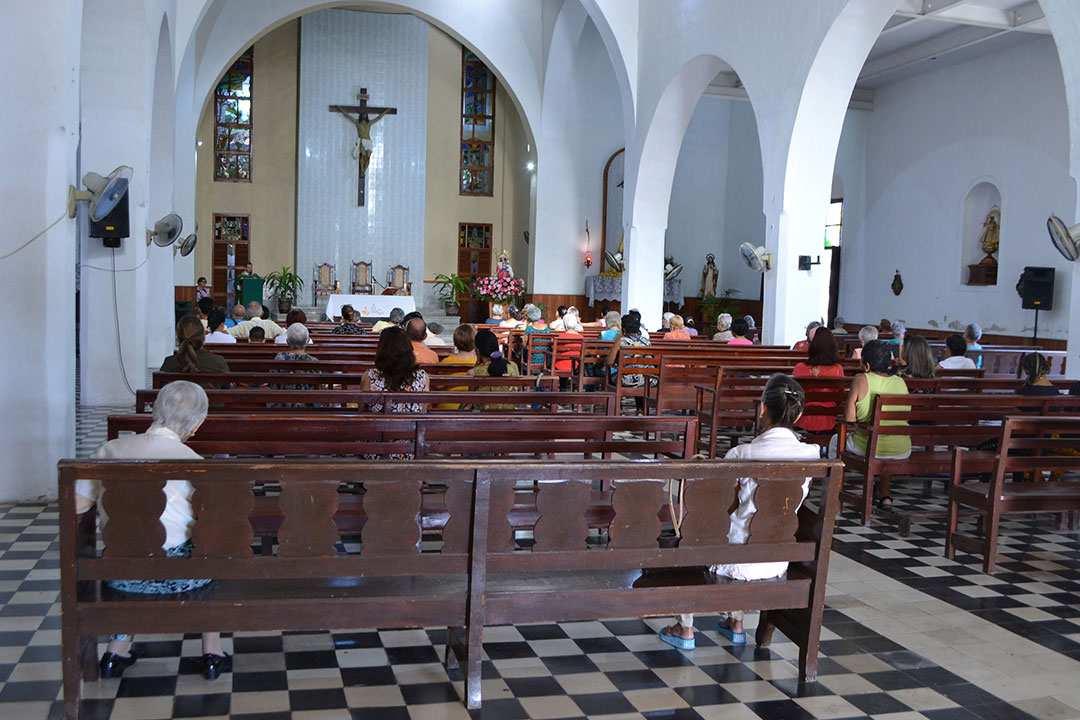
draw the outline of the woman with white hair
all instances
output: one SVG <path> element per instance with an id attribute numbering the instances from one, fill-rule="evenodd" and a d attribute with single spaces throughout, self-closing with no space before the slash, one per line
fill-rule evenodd
<path id="1" fill-rule="evenodd" d="M 726 343 L 733 339 L 734 335 L 731 331 L 732 316 L 728 313 L 720 313 L 717 317 L 717 328 L 718 332 L 714 334 L 712 340 L 719 342 Z"/>
<path id="2" fill-rule="evenodd" d="M 505 316 L 505 310 L 503 305 L 499 303 L 493 303 L 491 306 L 491 316 L 486 320 L 484 324 L 497 326 L 501 324 Z"/>
<path id="3" fill-rule="evenodd" d="M 200 386 L 186 381 L 174 381 L 161 389 L 154 404 L 151 425 L 145 433 L 122 437 L 105 443 L 93 455 L 94 459 L 159 460 L 200 460 L 201 456 L 183 443 L 201 426 L 208 412 L 208 398 Z M 190 538 L 195 519 L 191 501 L 194 490 L 189 481 L 169 480 L 164 483 L 165 508 L 159 519 L 166 535 L 162 547 L 170 557 L 190 557 L 193 546 Z M 168 580 L 116 580 L 105 583 L 113 590 L 124 593 L 159 595 L 192 591 L 211 583 L 211 579 L 172 579 Z M 132 635 L 116 634 L 110 637 L 109 645 L 100 662 L 101 678 L 119 678 L 126 668 L 135 663 L 137 656 L 131 651 Z M 220 632 L 202 634 L 203 674 L 209 680 L 215 679 L 223 672 L 231 672 L 232 658 L 222 651 Z M 79 479 L 75 486 L 76 513 L 83 514 L 97 504 L 100 524 L 104 526 L 108 521 L 100 501 L 104 491 L 100 480 Z"/>
<path id="4" fill-rule="evenodd" d="M 983 349 L 980 343 L 983 332 L 982 328 L 977 324 L 973 323 L 966 326 L 962 336 L 967 344 L 968 351 L 980 351 Z M 981 352 L 967 355 L 975 362 L 976 368 L 982 369 L 983 356 Z"/>
<path id="5" fill-rule="evenodd" d="M 276 360 L 286 360 L 313 361 L 318 359 L 304 351 L 309 343 L 309 334 L 307 329 L 302 323 L 292 323 L 287 329 L 285 337 L 288 346 L 288 350 L 277 354 L 274 358 Z"/>
<path id="6" fill-rule="evenodd" d="M 861 359 L 862 349 L 868 342 L 878 339 L 879 332 L 876 326 L 867 325 L 861 328 L 858 335 L 861 345 L 853 350 L 852 358 L 857 359 Z"/>

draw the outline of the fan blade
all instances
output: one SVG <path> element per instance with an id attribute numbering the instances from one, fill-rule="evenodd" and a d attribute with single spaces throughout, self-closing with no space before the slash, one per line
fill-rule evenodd
<path id="1" fill-rule="evenodd" d="M 1080 246 L 1077 242 L 1075 232 L 1077 228 L 1068 228 L 1061 219 L 1052 214 L 1047 221 L 1047 228 L 1055 248 L 1069 261 L 1076 261 L 1080 256 Z"/>

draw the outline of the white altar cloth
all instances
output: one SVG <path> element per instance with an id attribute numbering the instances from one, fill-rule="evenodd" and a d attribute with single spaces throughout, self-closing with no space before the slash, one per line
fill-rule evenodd
<path id="1" fill-rule="evenodd" d="M 416 310 L 413 296 L 401 295 L 333 294 L 328 297 L 326 312 L 327 319 L 331 320 L 336 316 L 340 316 L 342 306 L 347 304 L 352 306 L 363 318 L 386 318 L 394 307 L 400 308 L 407 314 Z"/>

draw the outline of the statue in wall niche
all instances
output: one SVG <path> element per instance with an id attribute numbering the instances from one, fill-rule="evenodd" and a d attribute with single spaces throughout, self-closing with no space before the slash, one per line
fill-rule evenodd
<path id="1" fill-rule="evenodd" d="M 718 278 L 718 269 L 714 262 L 715 257 L 712 253 L 706 254 L 706 263 L 702 270 L 701 283 L 701 287 L 699 297 L 703 298 L 712 297 L 716 297 L 716 290 Z"/>
<path id="2" fill-rule="evenodd" d="M 997 261 L 992 255 L 999 250 L 1000 218 L 1000 212 L 999 208 L 995 206 L 989 211 L 983 224 L 984 229 L 979 241 L 981 248 L 987 255 L 980 263 L 986 265 L 996 265 Z"/>

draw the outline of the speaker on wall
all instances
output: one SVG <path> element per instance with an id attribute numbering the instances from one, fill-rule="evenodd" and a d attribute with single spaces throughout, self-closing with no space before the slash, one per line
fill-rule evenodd
<path id="1" fill-rule="evenodd" d="M 121 247 L 121 240 L 129 236 L 129 206 L 128 199 L 129 195 L 125 193 L 112 210 L 99 221 L 90 220 L 89 227 L 89 237 L 103 239 L 103 247 L 116 248 Z"/>
<path id="2" fill-rule="evenodd" d="M 1021 283 L 1022 309 L 1053 310 L 1055 271 L 1054 267 L 1035 267 L 1029 266 L 1024 268 Z"/>

